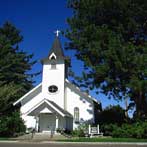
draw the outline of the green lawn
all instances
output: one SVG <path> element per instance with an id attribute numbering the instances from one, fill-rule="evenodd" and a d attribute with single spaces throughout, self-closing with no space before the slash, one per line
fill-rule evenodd
<path id="1" fill-rule="evenodd" d="M 60 140 L 58 141 L 72 142 L 147 142 L 147 139 L 142 139 L 128 138 L 98 138 L 94 137 L 96 138 L 76 138 L 70 139 Z"/>
<path id="2" fill-rule="evenodd" d="M 0 136 L 0 141 L 3 140 L 9 140 L 9 138 L 1 137 Z"/>

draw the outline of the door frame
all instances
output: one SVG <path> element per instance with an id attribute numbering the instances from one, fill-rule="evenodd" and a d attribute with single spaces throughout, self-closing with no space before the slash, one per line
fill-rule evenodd
<path id="1" fill-rule="evenodd" d="M 43 133 L 47 132 L 51 133 L 56 131 L 56 116 L 53 112 L 52 114 L 48 113 L 40 113 L 39 118 L 39 132 L 45 132 Z"/>

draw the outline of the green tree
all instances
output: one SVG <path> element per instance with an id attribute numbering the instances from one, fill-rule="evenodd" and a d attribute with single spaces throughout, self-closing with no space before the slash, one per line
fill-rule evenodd
<path id="1" fill-rule="evenodd" d="M 125 110 L 118 105 L 114 106 L 113 106 L 109 105 L 111 106 L 106 107 L 103 111 L 99 112 L 98 117 L 98 122 L 96 123 L 101 124 L 115 124 L 120 125 L 126 122 L 127 120 L 126 116 L 125 115 Z"/>
<path id="2" fill-rule="evenodd" d="M 76 55 L 78 59 L 84 62 L 84 70 L 82 76 L 77 78 L 79 85 L 92 89 L 96 88 L 107 95 L 116 99 L 129 98 L 131 101 L 130 106 L 135 106 L 136 110 L 135 115 L 140 118 L 147 117 L 147 52 L 147 1 L 143 0 L 142 1 L 138 0 L 70 0 L 67 6 L 73 10 L 73 16 L 67 19 L 68 23 L 70 27 L 66 31 L 65 36 L 70 40 L 66 45 L 66 49 L 72 49 L 76 51 Z"/>
<path id="3" fill-rule="evenodd" d="M 15 26 L 8 22 L 7 22 L 1 27 L 0 28 L 0 121 L 4 123 L 3 126 L 1 122 L 0 129 L 0 134 L 8 135 L 12 135 L 16 132 L 20 131 L 24 131 L 24 127 L 22 119 L 20 117 L 18 108 L 13 107 L 13 103 L 22 96 L 29 90 L 33 87 L 33 82 L 32 77 L 36 75 L 29 72 L 32 66 L 36 61 L 31 60 L 33 56 L 32 54 L 30 55 L 23 51 L 19 48 L 19 43 L 21 42 L 23 38 L 20 34 L 20 33 L 19 29 L 18 31 Z M 15 121 L 19 123 L 15 125 L 15 130 L 14 127 L 15 122 L 12 122 Z"/>
<path id="4" fill-rule="evenodd" d="M 19 90 L 20 90 L 17 85 L 10 83 L 11 84 L 6 84 L 2 86 L 0 86 L 0 113 L 1 117 L 3 115 L 8 115 L 10 112 L 10 115 L 12 110 L 13 112 L 14 107 L 12 106 L 14 101 L 14 97 L 16 100 Z"/>

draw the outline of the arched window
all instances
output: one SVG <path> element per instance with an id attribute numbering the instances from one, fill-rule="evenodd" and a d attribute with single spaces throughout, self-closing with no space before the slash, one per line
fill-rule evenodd
<path id="1" fill-rule="evenodd" d="M 80 108 L 76 107 L 74 109 L 74 119 L 75 123 L 79 123 L 79 109 Z"/>
<path id="2" fill-rule="evenodd" d="M 54 56 L 52 56 L 51 59 L 51 69 L 56 69 L 56 61 Z"/>

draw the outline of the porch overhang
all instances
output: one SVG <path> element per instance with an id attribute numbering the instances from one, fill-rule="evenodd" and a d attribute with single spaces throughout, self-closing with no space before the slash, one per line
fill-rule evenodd
<path id="1" fill-rule="evenodd" d="M 47 99 L 43 99 L 42 101 L 38 103 L 35 107 L 31 108 L 26 114 L 26 115 L 33 116 L 39 116 L 39 114 L 44 113 L 52 114 L 53 113 L 57 115 L 59 115 L 63 117 L 73 117 L 70 113 L 63 109 L 55 103 L 54 102 Z"/>

